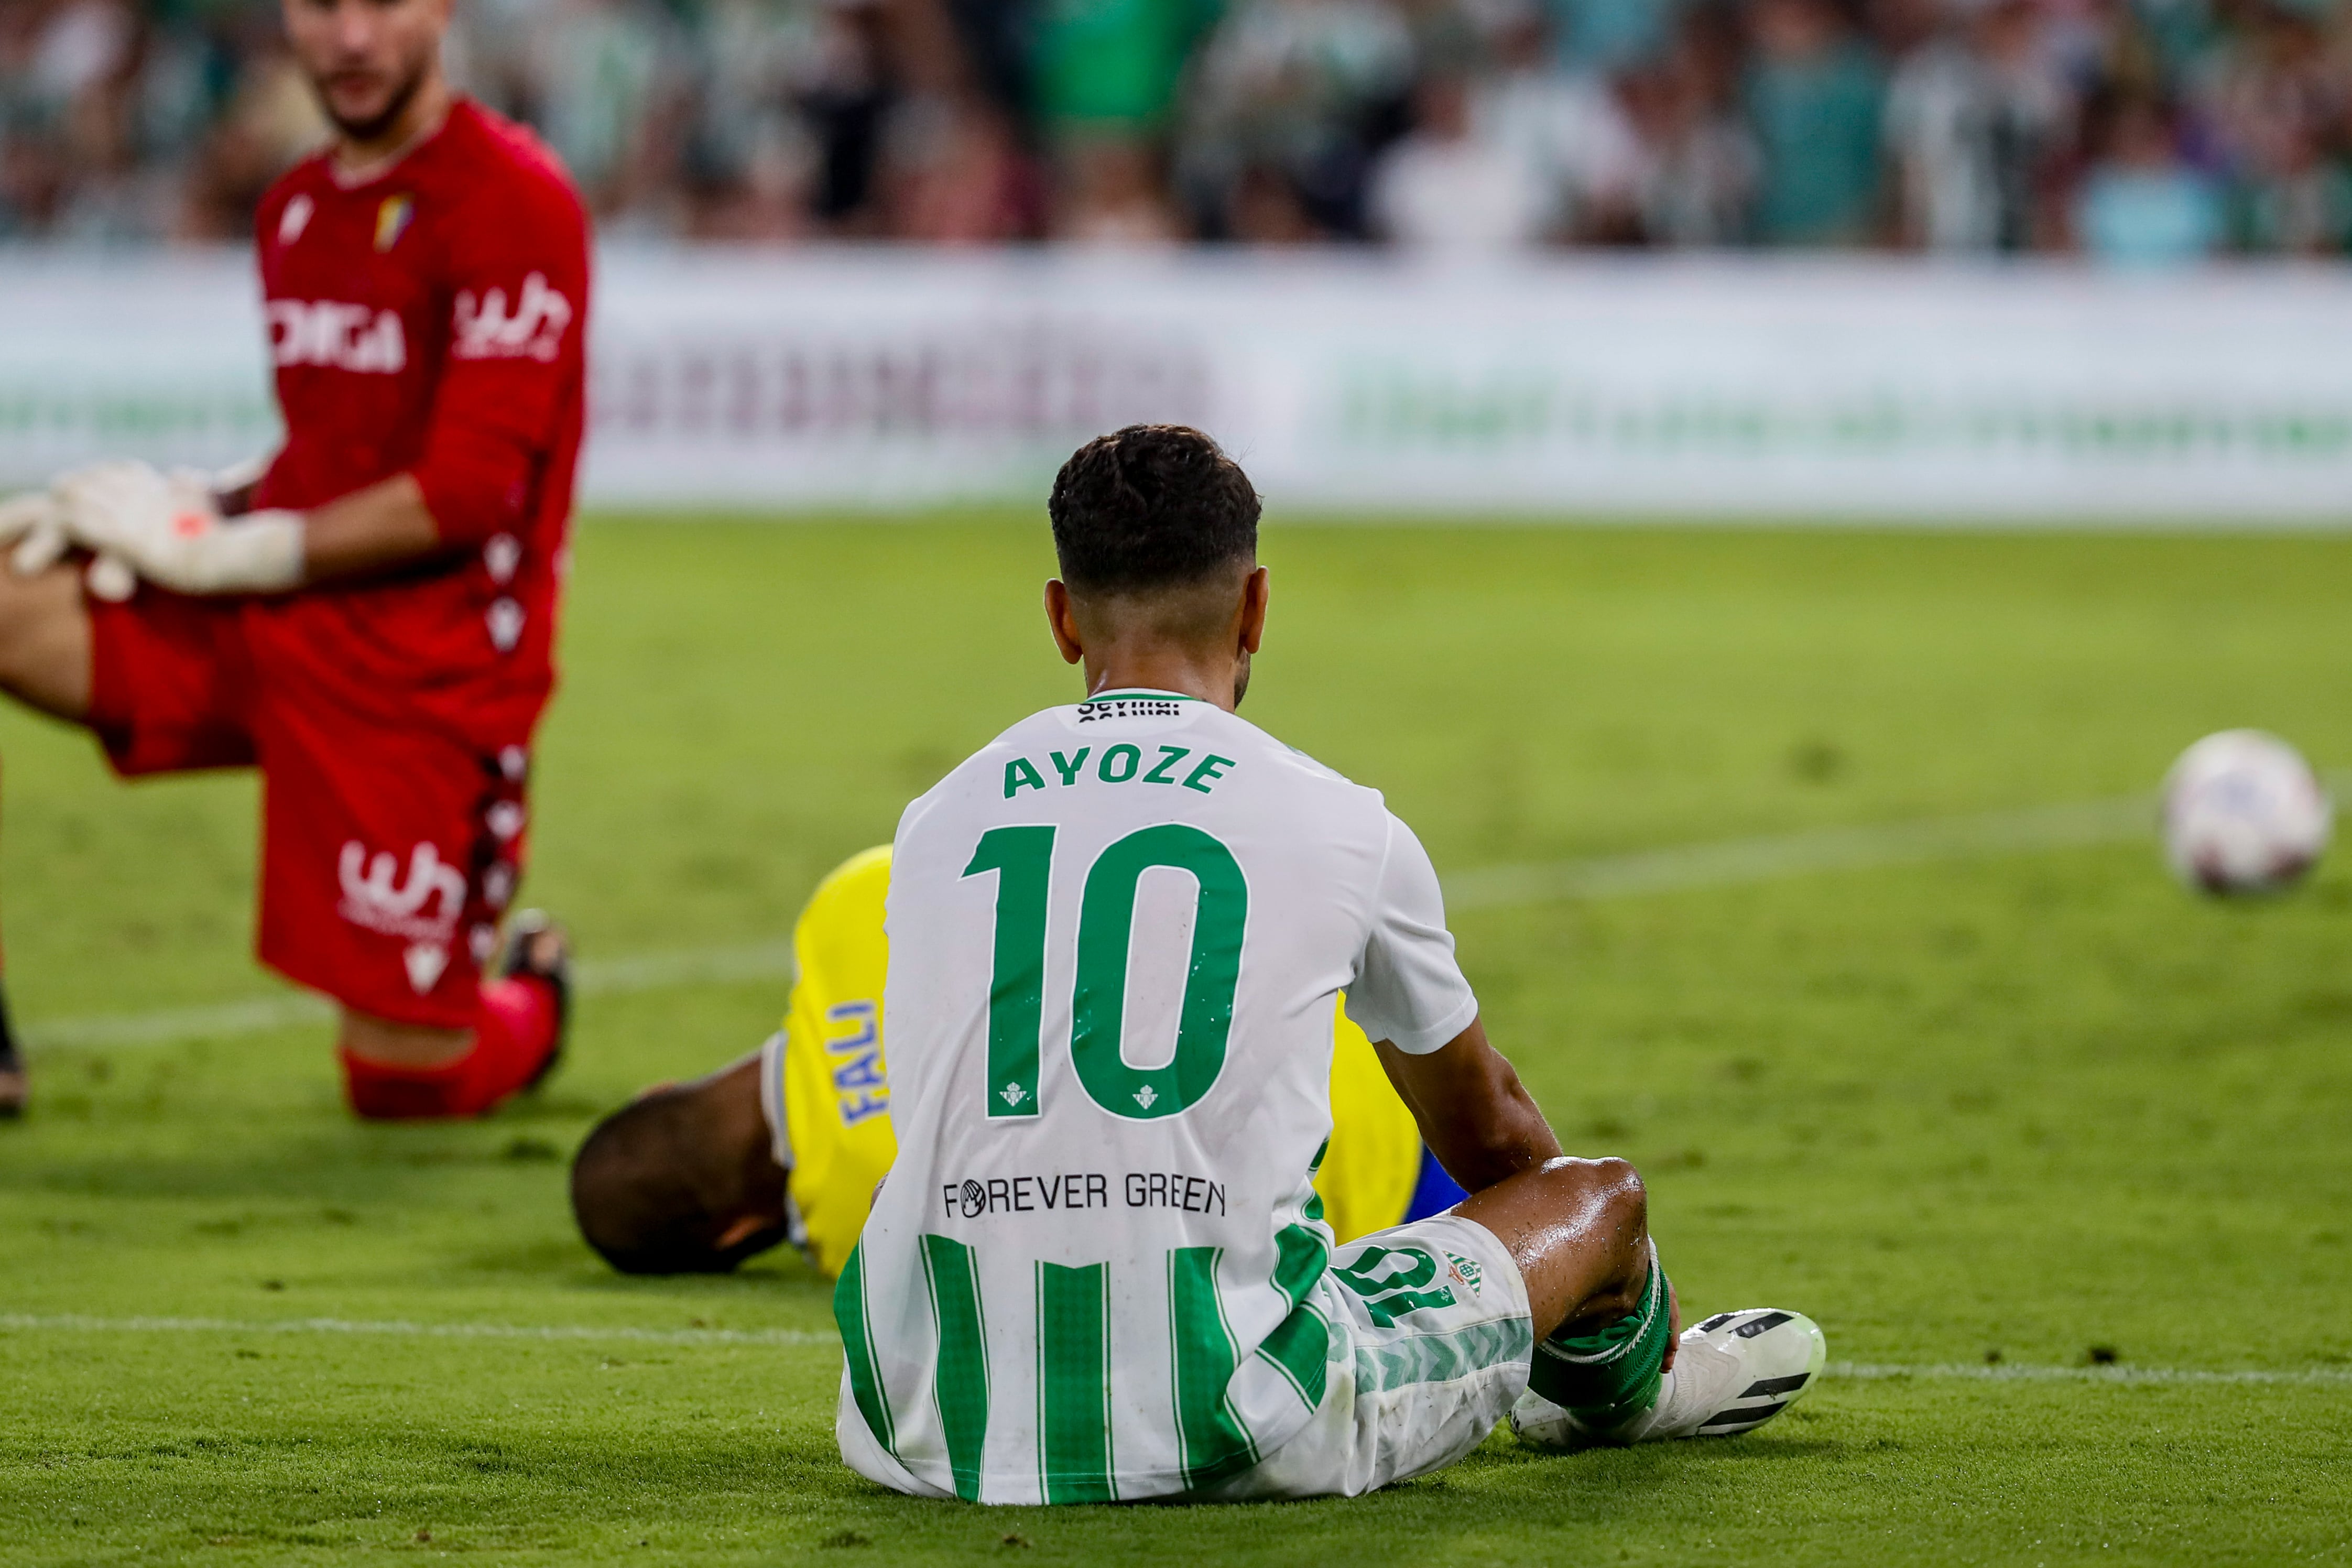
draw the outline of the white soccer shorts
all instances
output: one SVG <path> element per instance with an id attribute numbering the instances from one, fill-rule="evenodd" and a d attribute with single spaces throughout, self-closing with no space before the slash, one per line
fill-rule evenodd
<path id="1" fill-rule="evenodd" d="M 1475 1222 L 1445 1214 L 1369 1235 L 1337 1249 L 1331 1268 L 1307 1298 L 1330 1322 L 1325 1396 L 1305 1427 L 1251 1468 L 1192 1498 L 1210 1501 L 1354 1495 L 1443 1468 L 1475 1449 L 1507 1415 L 1528 1384 L 1532 1347 L 1530 1310 L 1524 1280 L 1503 1241 Z"/>
<path id="2" fill-rule="evenodd" d="M 1532 1348 L 1530 1310 L 1523 1278 L 1501 1239 L 1475 1221 L 1444 1215 L 1371 1234 L 1341 1247 L 1306 1301 L 1327 1320 L 1328 1331 L 1324 1397 L 1303 1427 L 1251 1468 L 1211 1488 L 1153 1499 L 1161 1502 L 1247 1500 L 1357 1495 L 1444 1468 L 1476 1447 L 1510 1410 L 1528 1384 Z M 874 1440 L 856 1406 L 845 1370 L 835 1430 L 845 1461 L 859 1473 L 909 1495 L 945 1499 L 953 1495 L 916 1477 Z"/>

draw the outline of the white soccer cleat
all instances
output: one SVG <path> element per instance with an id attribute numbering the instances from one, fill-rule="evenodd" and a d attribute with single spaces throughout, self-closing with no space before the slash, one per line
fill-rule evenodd
<path id="1" fill-rule="evenodd" d="M 1583 1427 L 1569 1412 L 1531 1391 L 1523 1394 L 1511 1413 L 1511 1426 L 1521 1440 L 1541 1447 L 1560 1447 L 1738 1435 L 1760 1426 L 1795 1403 L 1817 1378 L 1826 1360 L 1826 1340 L 1817 1324 L 1801 1314 L 1769 1309 L 1748 1309 L 1712 1316 L 1680 1335 L 1675 1366 L 1664 1378 L 1656 1405 L 1616 1427 L 1603 1431 Z"/>

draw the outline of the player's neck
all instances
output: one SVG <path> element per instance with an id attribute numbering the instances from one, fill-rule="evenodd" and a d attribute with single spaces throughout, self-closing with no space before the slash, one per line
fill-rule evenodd
<path id="1" fill-rule="evenodd" d="M 445 77 L 437 68 L 428 73 L 400 114 L 380 132 L 364 140 L 339 134 L 331 155 L 336 177 L 346 185 L 362 184 L 389 168 L 443 127 L 455 100 Z"/>
<path id="2" fill-rule="evenodd" d="M 1113 647 L 1099 655 L 1089 648 L 1085 660 L 1087 692 L 1089 699 L 1108 692 L 1139 689 L 1177 693 L 1202 699 L 1230 712 L 1236 708 L 1236 674 L 1233 654 L 1226 650 L 1221 658 L 1188 649 L 1158 645 L 1139 648 Z"/>

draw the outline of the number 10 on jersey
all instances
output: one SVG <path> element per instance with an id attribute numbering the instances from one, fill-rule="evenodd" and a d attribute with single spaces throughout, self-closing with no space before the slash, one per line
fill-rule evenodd
<path id="1" fill-rule="evenodd" d="M 1093 1101 L 1113 1114 L 1138 1121 L 1178 1114 L 1207 1095 L 1222 1072 L 1228 1044 L 1248 910 L 1247 881 L 1230 849 L 1213 835 L 1188 824 L 1160 824 L 1130 833 L 1102 850 L 1084 877 L 1071 1009 L 1070 1056 L 1076 1078 Z M 997 873 L 988 1031 L 986 1114 L 992 1119 L 1035 1116 L 1038 1107 L 1047 909 L 1056 829 L 1052 825 L 997 827 L 982 834 L 963 877 Z M 1136 895 L 1144 872 L 1161 866 L 1189 874 L 1197 885 L 1195 918 L 1173 1055 L 1159 1068 L 1136 1068 L 1126 1061 L 1121 1045 Z"/>

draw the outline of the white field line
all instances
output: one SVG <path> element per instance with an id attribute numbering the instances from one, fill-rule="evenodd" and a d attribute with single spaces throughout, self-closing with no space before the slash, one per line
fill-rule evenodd
<path id="1" fill-rule="evenodd" d="M 614 1341 L 677 1345 L 837 1346 L 839 1338 L 832 1332 L 785 1330 L 736 1331 L 708 1329 L 658 1330 L 621 1326 L 419 1323 L 397 1321 L 357 1321 L 325 1318 L 252 1320 L 169 1317 L 106 1318 L 76 1314 L 47 1315 L 0 1313 L 0 1331 L 55 1331 L 111 1335 L 169 1333 L 257 1333 L 567 1342 Z"/>
<path id="2" fill-rule="evenodd" d="M 1546 864 L 1504 866 L 1461 873 L 1446 880 L 1444 889 L 1449 911 L 1518 906 L 1552 901 L 1586 900 L 1727 886 L 1831 871 L 1887 868 L 2010 853 L 2084 847 L 2154 836 L 2158 808 L 2153 797 L 2131 796 L 2023 810 L 1724 840 Z"/>
<path id="3" fill-rule="evenodd" d="M 21 1032 L 26 1044 L 35 1051 L 79 1047 L 164 1046 L 199 1038 L 230 1037 L 302 1026 L 325 1026 L 335 1017 L 332 1005 L 312 994 L 290 994 L 280 996 L 138 1013 L 92 1015 L 29 1024 Z M 736 947 L 650 954 L 608 961 L 585 960 L 578 965 L 577 988 L 584 995 L 626 994 L 703 984 L 722 984 L 789 978 L 794 963 L 789 938 Z"/>
<path id="4" fill-rule="evenodd" d="M 331 1337 L 374 1337 L 556 1342 L 619 1342 L 688 1346 L 834 1347 L 839 1343 L 836 1334 L 819 1331 L 687 1329 L 661 1330 L 619 1326 L 443 1323 L 315 1318 L 248 1320 L 197 1317 L 102 1317 L 89 1315 L 0 1313 L 0 1332 L 56 1332 L 108 1335 L 182 1334 L 292 1334 Z M 2205 1385 L 2352 1385 L 2352 1367 L 2221 1370 L 2147 1367 L 1945 1363 L 1914 1365 L 1832 1362 L 1822 1370 L 1828 1378 L 1863 1381 L 1944 1380 L 1992 1383 L 2046 1382 Z"/>
<path id="5" fill-rule="evenodd" d="M 1559 901 L 1582 901 L 1739 885 L 1827 872 L 1892 868 L 2006 854 L 2095 846 L 2154 836 L 2158 805 L 2153 796 L 2127 796 L 2012 811 L 1732 839 L 1563 861 L 1499 866 L 1459 873 L 1444 880 L 1449 910 L 1468 911 Z M 139 1013 L 90 1015 L 29 1024 L 21 1033 L 33 1049 L 163 1045 L 329 1023 L 331 1005 L 312 995 L 290 995 Z M 696 984 L 788 979 L 794 964 L 788 937 L 741 946 L 581 962 L 578 986 L 583 995 L 629 994 Z M 2336 794 L 2352 793 L 2352 771 L 2326 777 Z"/>
<path id="6" fill-rule="evenodd" d="M 1832 1362 L 1823 1367 L 1826 1376 L 1866 1381 L 1946 1380 L 1998 1383 L 2019 1382 L 2061 1382 L 2136 1384 L 2267 1384 L 2352 1386 L 2352 1367 L 2211 1370 L 2113 1365 L 2071 1366 L 1951 1363 L 1915 1365 Z"/>

